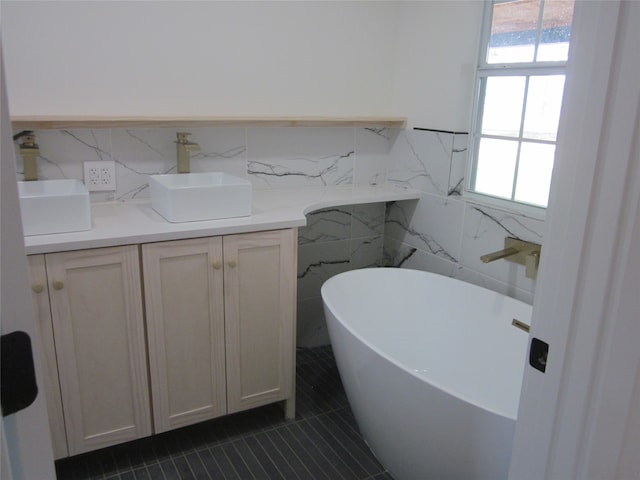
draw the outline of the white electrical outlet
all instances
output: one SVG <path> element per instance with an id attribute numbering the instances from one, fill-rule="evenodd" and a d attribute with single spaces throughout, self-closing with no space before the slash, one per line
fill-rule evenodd
<path id="1" fill-rule="evenodd" d="M 84 164 L 84 182 L 88 191 L 116 191 L 116 180 L 115 161 L 86 161 Z"/>

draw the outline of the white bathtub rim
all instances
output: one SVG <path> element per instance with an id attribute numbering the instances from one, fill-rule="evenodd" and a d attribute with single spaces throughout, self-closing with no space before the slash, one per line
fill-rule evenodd
<path id="1" fill-rule="evenodd" d="M 517 420 L 517 410 L 515 414 L 481 404 L 467 395 L 459 393 L 456 390 L 437 381 L 430 379 L 401 363 L 365 339 L 341 318 L 336 314 L 332 304 L 325 297 L 324 290 L 324 286 L 336 278 L 350 273 L 354 271 L 347 271 L 336 275 L 325 282 L 321 289 L 321 294 L 323 302 L 330 309 L 332 314 L 346 330 L 372 351 L 403 371 L 423 382 L 426 382 L 446 393 L 484 411 L 515 421 Z M 464 281 L 431 272 L 404 268 L 401 270 L 408 270 L 429 276 L 448 279 L 459 283 Z M 498 293 L 491 290 L 472 284 L 468 284 L 474 287 L 494 294 Z M 357 271 L 368 270 L 378 270 L 382 268 L 394 268 L 392 267 L 373 267 L 369 268 L 361 269 Z M 331 336 L 331 330 L 329 327 L 329 332 Z"/>

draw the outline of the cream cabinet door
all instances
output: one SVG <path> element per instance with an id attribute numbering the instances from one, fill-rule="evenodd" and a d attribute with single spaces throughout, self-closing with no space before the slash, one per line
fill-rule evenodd
<path id="1" fill-rule="evenodd" d="M 155 431 L 162 432 L 226 414 L 225 379 L 222 238 L 215 237 L 146 244 L 142 248 L 150 367 Z"/>
<path id="2" fill-rule="evenodd" d="M 29 276 L 36 320 L 37 350 L 39 351 L 43 375 L 43 383 L 42 388 L 45 395 L 53 448 L 54 459 L 59 459 L 69 455 L 66 436 L 55 347 L 49 297 L 49 293 L 46 272 L 44 255 L 28 255 Z"/>
<path id="3" fill-rule="evenodd" d="M 286 400 L 286 414 L 289 419 L 294 417 L 295 345 L 296 272 L 297 246 L 295 229 L 224 236 L 224 271 L 227 372 L 227 406 L 230 413 L 281 400 Z"/>
<path id="4" fill-rule="evenodd" d="M 118 247 L 48 254 L 45 257 L 56 351 L 69 452 L 72 455 L 146 436 L 151 434 L 150 406 L 148 388 L 138 246 Z"/>

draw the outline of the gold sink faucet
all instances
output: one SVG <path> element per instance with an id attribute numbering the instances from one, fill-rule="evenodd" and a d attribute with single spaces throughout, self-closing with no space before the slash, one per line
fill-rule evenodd
<path id="1" fill-rule="evenodd" d="M 40 151 L 38 146 L 35 142 L 35 135 L 31 132 L 30 132 L 22 136 L 22 142 L 19 146 L 19 154 L 23 157 L 24 180 L 27 181 L 34 181 L 38 179 L 37 165 L 37 161 Z"/>
<path id="2" fill-rule="evenodd" d="M 190 152 L 195 152 L 201 150 L 198 144 L 190 141 L 191 134 L 186 132 L 178 132 L 176 141 L 177 149 L 177 173 L 190 173 Z"/>

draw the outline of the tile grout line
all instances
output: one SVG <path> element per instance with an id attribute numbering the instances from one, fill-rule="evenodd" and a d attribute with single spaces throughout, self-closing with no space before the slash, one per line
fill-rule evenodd
<path id="1" fill-rule="evenodd" d="M 312 443 L 317 444 L 317 442 L 307 434 L 307 432 L 298 426 L 302 435 L 306 436 L 308 440 Z M 319 454 L 323 456 L 333 467 L 336 464 L 329 458 L 327 456 L 323 451 L 318 450 Z M 336 473 L 345 480 L 350 480 L 343 475 L 340 471 L 336 469 Z M 337 459 L 350 471 L 350 468 L 338 457 Z M 330 445 L 323 441 L 328 448 L 333 452 Z"/>
<path id="2" fill-rule="evenodd" d="M 330 436 L 334 438 L 336 442 L 340 444 L 345 452 L 352 457 L 355 462 L 361 467 L 364 472 L 370 473 L 368 468 L 360 462 L 362 460 L 351 453 L 357 449 L 362 452 L 360 445 L 357 444 L 343 432 L 346 438 L 342 440 L 335 435 L 333 431 L 328 428 L 325 423 L 321 423 L 320 427 L 324 428 Z M 330 416 L 327 417 L 327 422 L 333 424 L 338 430 L 342 430 L 340 428 Z M 345 444 L 343 440 L 347 440 L 351 445 L 350 447 L 346 444 Z M 362 443 L 366 445 L 363 439 L 362 438 Z M 313 428 L 317 429 L 314 425 Z"/>
<path id="3" fill-rule="evenodd" d="M 322 466 L 319 462 L 317 456 L 312 455 L 309 451 L 301 441 L 300 435 L 296 435 L 292 429 L 288 428 L 287 427 L 286 432 L 293 438 L 291 438 L 296 444 L 300 446 L 302 452 L 309 457 L 312 463 L 318 468 L 322 469 Z M 282 437 L 285 444 L 295 453 L 295 445 L 294 445 L 286 438 L 281 434 L 284 432 L 277 432 Z M 303 464 L 308 471 L 312 474 L 311 470 L 309 470 L 310 466 L 308 462 L 303 462 Z M 340 476 L 339 472 L 336 471 L 331 463 L 327 464 L 334 472 Z M 324 476 L 329 480 L 333 480 L 334 477 L 329 477 L 328 474 Z M 325 460 L 329 461 L 325 456 L 321 454 Z M 323 475 L 325 472 L 323 469 Z"/>
<path id="4" fill-rule="evenodd" d="M 200 462 L 202 466 L 203 469 L 207 475 L 207 479 L 211 480 L 211 478 L 203 463 L 200 458 L 200 456 L 197 451 L 194 450 L 188 454 L 185 454 L 185 461 L 194 478 L 198 480 L 200 480 L 200 479 L 195 471 L 191 461 L 189 460 L 188 455 L 195 455 Z"/>
<path id="5" fill-rule="evenodd" d="M 340 455 L 336 450 L 336 454 L 346 465 L 354 474 L 358 474 L 352 468 L 345 460 L 345 456 L 350 458 L 361 468 L 363 472 L 369 473 L 365 467 L 359 462 L 357 458 L 353 456 L 343 443 L 334 435 L 327 429 L 326 429 L 322 423 L 317 427 L 324 428 L 326 433 L 323 434 L 315 425 L 310 422 L 309 423 L 310 428 L 316 431 L 320 438 L 328 444 L 331 449 L 335 451 L 334 446 L 329 442 L 331 438 L 327 438 L 327 435 L 332 438 L 342 447 L 343 455 Z"/>
<path id="6" fill-rule="evenodd" d="M 246 480 L 240 473 L 236 467 L 236 465 L 229 456 L 226 450 L 222 449 L 222 453 L 226 456 L 230 464 L 237 475 L 239 479 Z M 233 444 L 233 442 L 229 442 L 228 446 L 232 448 L 237 454 L 241 461 L 249 472 L 253 480 L 256 480 L 247 465 L 238 451 Z"/>
<path id="7" fill-rule="evenodd" d="M 202 457 L 202 452 L 204 452 L 204 450 L 200 450 L 202 451 L 196 451 L 196 453 L 200 459 L 209 477 L 209 479 L 214 480 L 216 480 L 211 478 L 211 473 L 208 469 Z M 210 458 L 211 456 L 211 461 L 217 466 L 218 470 L 218 471 L 222 472 L 222 470 L 220 466 L 214 456 L 209 452 Z"/>
<path id="8" fill-rule="evenodd" d="M 278 435 L 281 440 L 289 449 L 295 458 L 297 458 L 301 466 L 307 471 L 310 476 L 311 474 L 306 465 L 295 451 L 295 450 L 291 449 L 290 447 L 279 431 L 275 430 L 273 433 Z M 289 462 L 287 458 L 286 452 L 284 452 L 275 444 L 273 442 L 269 437 L 268 440 L 274 447 L 294 472 L 295 470 Z"/>
<path id="9" fill-rule="evenodd" d="M 256 449 L 260 449 L 266 458 L 272 465 L 276 470 L 282 479 L 286 478 L 285 476 L 278 466 L 278 462 L 275 461 L 263 447 L 260 441 L 258 440 L 257 435 L 263 432 L 258 432 L 258 434 L 253 434 L 243 438 L 245 443 L 256 460 L 266 475 L 267 473 L 266 471 L 268 466 L 263 463 L 256 453 Z M 252 448 L 247 439 L 252 437 L 256 444 L 256 447 Z"/>

